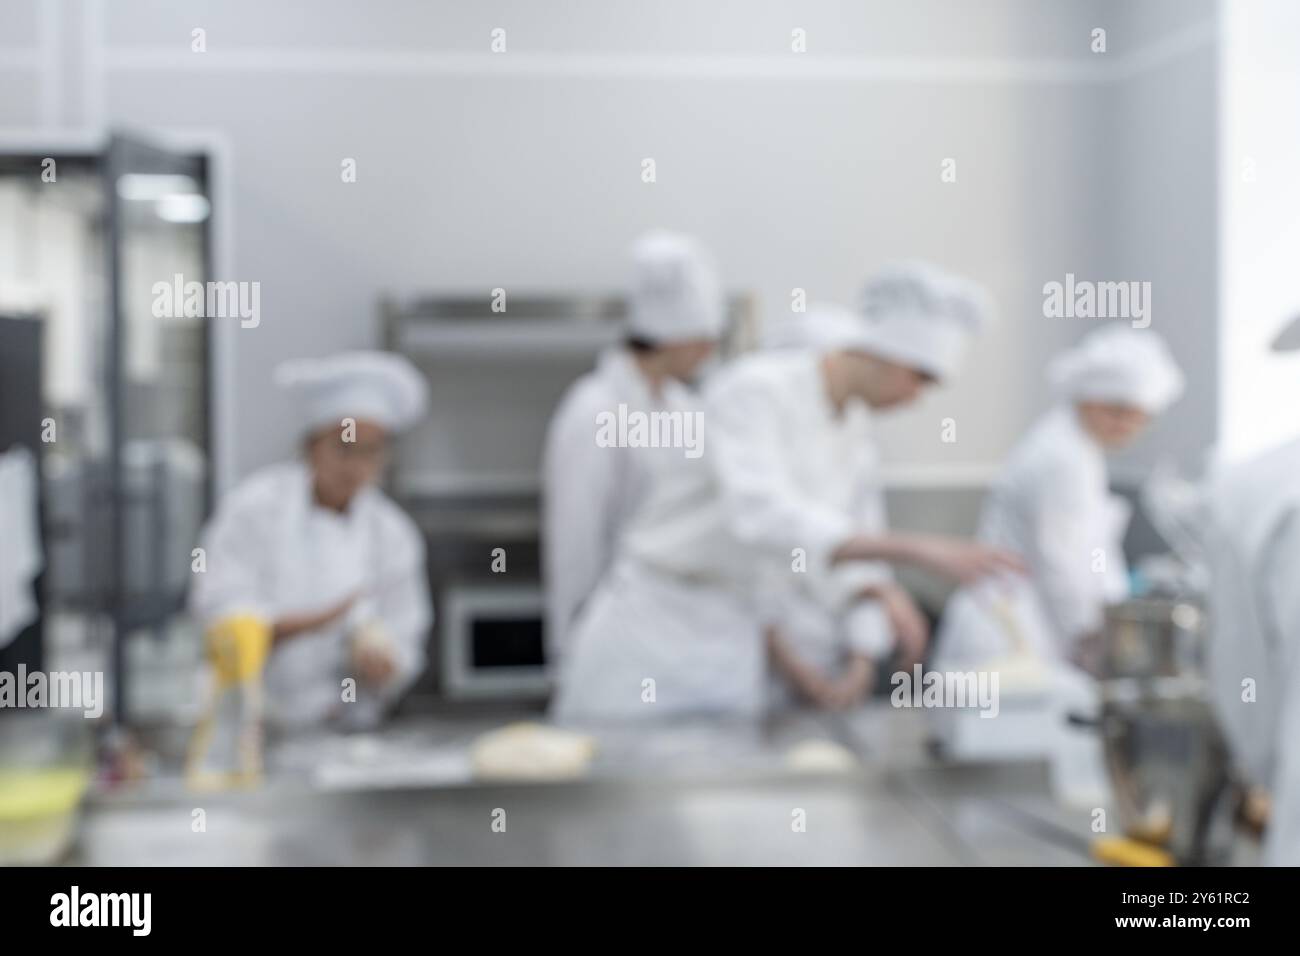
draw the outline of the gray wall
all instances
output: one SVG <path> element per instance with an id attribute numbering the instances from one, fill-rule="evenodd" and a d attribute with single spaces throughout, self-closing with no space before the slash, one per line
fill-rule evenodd
<path id="1" fill-rule="evenodd" d="M 886 424 L 885 443 L 903 481 L 982 480 L 1046 402 L 1042 364 L 1087 325 L 1042 318 L 1042 284 L 1070 272 L 1095 278 L 1151 278 L 1157 285 L 1158 326 L 1170 332 L 1200 391 L 1158 435 L 1160 445 L 1184 455 L 1213 419 L 1213 312 L 1213 41 L 1168 42 L 1213 15 L 1213 3 L 922 0 L 908 3 L 535 3 L 300 3 L 53 0 L 18 2 L 0 54 L 0 124 L 195 131 L 219 145 L 227 192 L 216 207 L 226 230 L 224 277 L 262 282 L 262 327 L 223 331 L 225 477 L 232 478 L 284 455 L 294 428 L 267 381 L 277 360 L 377 342 L 376 299 L 381 291 L 606 290 L 620 285 L 625 245 L 639 230 L 658 224 L 695 232 L 716 248 L 730 286 L 757 291 L 766 316 L 788 310 L 793 286 L 815 299 L 849 300 L 866 274 L 889 257 L 923 256 L 986 281 L 999 305 L 999 325 L 979 344 L 963 379 Z M 639 162 L 648 155 L 658 162 L 658 183 L 640 183 Z M 489 54 L 490 29 L 506 28 L 509 53 Z M 1109 30 L 1105 56 L 1088 49 L 1093 26 Z M 359 182 L 340 183 L 341 158 L 358 160 Z M 794 27 L 807 30 L 809 53 L 789 52 Z M 940 442 L 940 421 L 957 418 L 958 442 Z M 190 52 L 192 28 L 206 28 L 208 53 Z M 957 159 L 958 182 L 940 182 L 940 161 Z"/>
<path id="2" fill-rule="evenodd" d="M 1144 70 L 1124 70 L 1106 92 L 1107 128 L 1098 159 L 1107 165 L 1107 187 L 1100 198 L 1106 215 L 1100 234 L 1105 273 L 1112 278 L 1152 282 L 1151 327 L 1165 338 L 1187 377 L 1186 394 L 1118 464 L 1115 471 L 1140 476 L 1155 459 L 1169 456 L 1186 471 L 1198 471 L 1204 454 L 1217 439 L 1219 329 L 1218 325 L 1217 18 L 1213 4 L 1150 0 L 1122 8 L 1120 35 L 1162 32 L 1147 48 L 1152 52 Z"/>

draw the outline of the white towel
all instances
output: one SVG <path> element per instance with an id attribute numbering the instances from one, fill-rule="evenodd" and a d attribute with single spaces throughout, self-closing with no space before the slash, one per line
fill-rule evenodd
<path id="1" fill-rule="evenodd" d="M 38 479 L 35 457 L 24 447 L 17 446 L 0 455 L 0 649 L 6 647 L 19 633 L 38 617 L 38 608 L 32 583 L 44 564 L 38 523 L 37 498 Z"/>

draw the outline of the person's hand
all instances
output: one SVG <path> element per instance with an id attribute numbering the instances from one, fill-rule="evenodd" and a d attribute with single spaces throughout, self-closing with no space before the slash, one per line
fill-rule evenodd
<path id="1" fill-rule="evenodd" d="M 789 644 L 779 627 L 770 625 L 765 630 L 765 641 L 775 670 L 788 681 L 798 696 L 819 707 L 828 707 L 832 696 L 832 682 L 816 667 L 801 659 Z"/>
<path id="2" fill-rule="evenodd" d="M 850 688 L 840 680 L 831 678 L 819 673 L 807 675 L 805 679 L 799 681 L 797 687 L 802 696 L 815 707 L 822 710 L 839 710 L 844 709 L 843 701 L 848 697 Z"/>
<path id="3" fill-rule="evenodd" d="M 869 659 L 859 656 L 853 656 L 840 676 L 824 682 L 817 699 L 817 704 L 825 709 L 840 711 L 851 709 L 861 703 L 867 696 L 873 684 L 875 672 L 874 666 Z"/>
<path id="4" fill-rule="evenodd" d="M 911 563 L 962 584 L 971 584 L 985 577 L 1010 573 L 1023 574 L 1027 571 L 1023 560 L 1014 553 L 964 539 L 934 535 L 917 535 L 908 539 L 907 552 Z"/>
<path id="5" fill-rule="evenodd" d="M 861 598 L 879 601 L 886 614 L 896 643 L 899 665 L 903 669 L 910 669 L 912 665 L 922 660 L 930 638 L 930 629 L 928 620 L 907 591 L 894 582 L 884 582 L 865 587 L 860 594 Z"/>
<path id="6" fill-rule="evenodd" d="M 391 680 L 396 671 L 396 663 L 388 648 L 359 643 L 353 648 L 352 659 L 353 667 L 363 683 L 375 686 L 381 686 Z"/>
<path id="7" fill-rule="evenodd" d="M 795 682 L 796 691 L 807 701 L 819 709 L 832 709 L 832 703 L 834 699 L 834 682 L 823 674 L 810 672 Z"/>

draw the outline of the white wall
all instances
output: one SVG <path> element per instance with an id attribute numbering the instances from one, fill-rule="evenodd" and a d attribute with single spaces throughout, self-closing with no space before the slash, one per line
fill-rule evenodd
<path id="1" fill-rule="evenodd" d="M 227 473 L 239 475 L 284 454 L 294 429 L 267 382 L 280 358 L 374 343 L 380 291 L 609 290 L 622 280 L 622 252 L 636 231 L 657 224 L 695 232 L 716 248 L 731 286 L 755 290 L 767 315 L 787 309 L 793 286 L 815 298 L 849 300 L 867 273 L 889 257 L 924 256 L 986 281 L 1000 306 L 1000 324 L 978 347 L 962 380 L 886 425 L 889 453 L 917 478 L 987 473 L 1046 401 L 1041 365 L 1084 327 L 1042 317 L 1042 285 L 1067 273 L 1119 279 L 1140 268 L 1165 287 L 1186 263 L 1214 284 L 1204 257 L 1214 224 L 1199 207 L 1208 169 L 1193 157 L 1170 180 L 1118 140 L 1130 135 L 1168 152 L 1189 139 L 1199 151 L 1213 122 L 1206 81 L 1213 43 L 1168 47 L 1168 37 L 1213 9 L 1211 4 L 1041 2 L 1034 0 L 831 3 L 491 3 L 300 3 L 53 0 L 67 28 L 52 45 L 32 1 L 14 4 L 20 26 L 4 40 L 19 51 L 0 98 L 0 123 L 216 130 L 226 145 L 231 177 L 225 224 L 233 230 L 226 278 L 262 281 L 263 324 L 229 334 L 228 399 L 235 442 Z M 1195 310 L 1180 348 L 1196 368 L 1213 363 L 1195 352 L 1206 313 Z M 1145 228 L 1148 213 L 1193 209 L 1186 224 Z M 33 86 L 40 108 L 14 102 L 11 75 Z M 1186 236 L 1190 251 L 1162 257 L 1149 250 L 1172 236 Z M 1200 299 L 1196 284 L 1168 292 L 1172 312 Z M 489 54 L 489 30 L 507 28 L 508 54 Z M 640 183 L 639 164 L 648 155 L 658 162 L 659 182 Z M 1088 49 L 1093 26 L 1109 29 L 1107 55 Z M 359 182 L 340 183 L 341 158 L 357 158 Z M 958 419 L 958 443 L 940 443 L 940 420 Z M 808 30 L 808 54 L 789 53 L 794 27 Z M 190 52 L 190 30 L 206 28 L 208 53 Z M 958 183 L 940 182 L 940 161 L 957 159 Z M 1195 435 L 1205 410 L 1198 399 L 1185 413 Z M 1181 426 L 1163 437 L 1177 451 L 1190 439 Z"/>
<path id="2" fill-rule="evenodd" d="M 1221 65 L 1223 137 L 1220 150 L 1222 219 L 1221 278 L 1223 403 L 1220 412 L 1224 461 L 1235 461 L 1294 436 L 1300 428 L 1300 355 L 1271 355 L 1265 350 L 1282 321 L 1300 314 L 1300 99 L 1300 6 L 1289 0 L 1254 0 L 1223 5 L 1224 40 Z"/>

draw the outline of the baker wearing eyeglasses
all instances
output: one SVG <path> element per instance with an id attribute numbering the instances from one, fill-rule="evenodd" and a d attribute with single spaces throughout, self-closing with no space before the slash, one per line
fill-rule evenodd
<path id="1" fill-rule="evenodd" d="M 214 635 L 236 650 L 241 669 L 255 671 L 263 666 L 267 718 L 274 726 L 291 727 L 336 722 L 372 724 L 421 671 L 432 612 L 428 593 L 423 539 L 412 519 L 376 486 L 388 459 L 391 437 L 420 418 L 426 403 L 426 384 L 406 359 L 384 352 L 351 352 L 320 359 L 291 360 L 276 368 L 275 380 L 301 416 L 303 438 L 299 460 L 275 465 L 251 475 L 223 498 L 202 537 L 206 569 L 195 575 L 189 606 L 212 642 Z"/>

